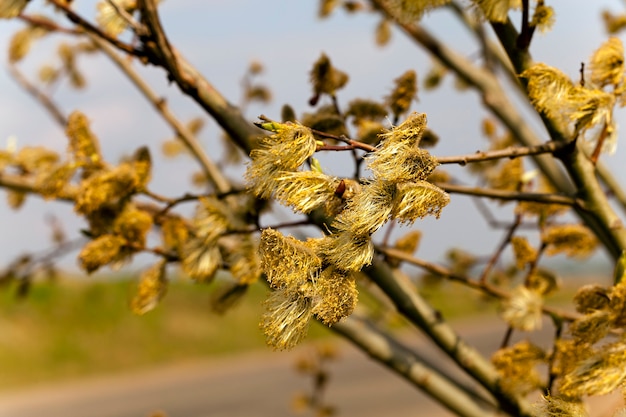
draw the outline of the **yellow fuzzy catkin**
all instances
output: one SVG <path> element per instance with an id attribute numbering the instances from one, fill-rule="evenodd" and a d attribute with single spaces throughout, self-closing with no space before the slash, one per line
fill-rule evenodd
<path id="1" fill-rule="evenodd" d="M 523 269 L 527 264 L 531 264 L 537 257 L 537 253 L 536 249 L 532 247 L 526 237 L 520 236 L 513 236 L 511 239 L 511 244 L 516 261 L 516 265 L 518 269 Z"/>
<path id="2" fill-rule="evenodd" d="M 492 362 L 502 377 L 499 382 L 500 387 L 506 392 L 518 395 L 524 395 L 541 386 L 541 380 L 536 366 L 545 361 L 546 355 L 544 351 L 540 348 L 527 341 L 522 341 L 512 346 L 498 350 L 492 357 Z"/>
<path id="3" fill-rule="evenodd" d="M 332 227 L 341 232 L 345 231 L 354 235 L 363 236 L 370 235 L 377 231 L 389 218 L 392 210 L 395 191 L 395 184 L 384 181 L 373 181 L 362 186 L 361 191 L 357 193 L 347 202 L 346 207 L 336 218 L 332 225 Z"/>
<path id="4" fill-rule="evenodd" d="M 398 117 L 408 111 L 413 101 L 417 99 L 417 93 L 418 89 L 417 84 L 417 73 L 413 70 L 408 70 L 395 80 L 395 88 L 387 98 L 386 96 L 386 102 L 395 117 Z"/>
<path id="5" fill-rule="evenodd" d="M 332 177 L 317 171 L 297 171 L 295 172 L 283 172 L 276 176 L 275 180 L 276 186 L 274 190 L 274 194 L 275 198 L 284 204 L 293 207 L 295 211 L 307 213 L 325 204 L 328 200 L 333 198 L 340 181 L 337 177 Z"/>
<path id="6" fill-rule="evenodd" d="M 597 49 L 592 56 L 589 63 L 590 76 L 592 83 L 602 87 L 609 85 L 617 86 L 623 81 L 624 73 L 624 48 L 620 39 L 616 37 L 611 37 Z"/>
<path id="7" fill-rule="evenodd" d="M 311 282 L 296 288 L 288 287 L 272 291 L 265 303 L 266 311 L 263 315 L 261 321 L 260 326 L 266 337 L 266 341 L 268 345 L 277 350 L 291 349 L 301 341 L 306 335 L 312 316 L 312 302 L 313 292 Z"/>
<path id="8" fill-rule="evenodd" d="M 327 94 L 334 97 L 335 92 L 345 86 L 349 78 L 345 72 L 339 70 L 333 66 L 328 56 L 323 53 L 315 63 L 310 73 L 310 78 L 313 88 L 315 97 L 321 94 Z"/>
<path id="9" fill-rule="evenodd" d="M 394 13 L 394 14 L 402 23 L 413 23 L 418 20 L 427 12 L 434 9 L 448 4 L 452 0 L 391 0 L 387 3 Z"/>
<path id="10" fill-rule="evenodd" d="M 570 257 L 575 257 L 584 258 L 589 256 L 597 249 L 598 242 L 594 234 L 588 228 L 581 224 L 566 224 L 562 225 L 557 225 L 546 228 L 542 233 L 542 242 L 547 246 L 546 255 L 551 256 L 562 253 Z"/>
<path id="11" fill-rule="evenodd" d="M 449 202 L 450 198 L 448 194 L 438 187 L 426 181 L 418 181 L 416 182 L 405 182 L 398 184 L 394 199 L 392 217 L 401 223 L 407 223 L 412 224 L 418 219 L 430 215 L 439 218 L 442 210 Z"/>
<path id="12" fill-rule="evenodd" d="M 314 281 L 322 264 L 321 260 L 313 249 L 312 241 L 302 242 L 290 236 L 285 237 L 278 231 L 271 229 L 266 229 L 262 231 L 259 250 L 261 267 L 265 273 L 268 281 L 273 288 L 291 287 L 300 283 L 307 281 Z"/>
<path id="13" fill-rule="evenodd" d="M 77 162 L 86 163 L 98 163 L 101 159 L 98 140 L 89 127 L 89 123 L 85 115 L 78 111 L 75 111 L 68 116 L 68 123 L 66 129 L 66 134 L 69 140 L 68 150 L 73 156 Z"/>
<path id="14" fill-rule="evenodd" d="M 511 327 L 526 331 L 530 331 L 541 328 L 541 317 L 543 302 L 540 294 L 523 286 L 519 286 L 511 292 L 511 297 L 503 301 L 502 310 L 502 317 Z"/>
<path id="15" fill-rule="evenodd" d="M 183 254 L 182 265 L 183 271 L 196 281 L 206 283 L 211 282 L 215 276 L 216 272 L 222 266 L 222 259 L 220 251 L 217 246 L 208 246 L 200 239 L 190 239 L 185 245 L 183 249 Z"/>
<path id="16" fill-rule="evenodd" d="M 119 236 L 107 234 L 108 235 L 103 235 L 89 242 L 84 246 L 79 255 L 79 264 L 87 273 L 91 273 L 103 266 L 118 260 L 123 247 L 126 243 L 125 239 Z"/>
<path id="17" fill-rule="evenodd" d="M 97 5 L 98 14 L 96 16 L 96 20 L 102 29 L 108 34 L 114 37 L 118 36 L 127 28 L 128 24 L 127 20 L 119 14 L 115 7 L 107 1 L 105 0 L 99 2 Z M 137 7 L 137 2 L 134 0 L 112 0 L 118 8 L 128 13 L 132 13 Z"/>
<path id="18" fill-rule="evenodd" d="M 557 396 L 547 395 L 542 397 L 542 401 L 536 404 L 535 407 L 538 417 L 588 417 L 589 415 L 585 407 L 584 403 L 578 400 L 574 400 L 567 398 L 562 398 Z"/>
<path id="19" fill-rule="evenodd" d="M 374 251 L 374 247 L 369 235 L 357 235 L 347 231 L 329 235 L 319 240 L 318 247 L 321 255 L 327 261 L 342 270 L 349 271 L 358 271 L 372 262 Z"/>
<path id="20" fill-rule="evenodd" d="M 579 361 L 576 367 L 563 378 L 560 388 L 560 392 L 567 396 L 576 397 L 587 395 L 605 395 L 610 393 L 621 386 L 626 382 L 626 344 L 622 340 L 601 346 L 596 352 L 587 358 Z"/>
<path id="21" fill-rule="evenodd" d="M 165 272 L 166 260 L 161 260 L 151 267 L 144 271 L 141 275 L 136 293 L 131 302 L 131 309 L 135 314 L 142 315 L 152 310 L 156 307 L 167 291 L 167 280 L 165 276 Z"/>
<path id="22" fill-rule="evenodd" d="M 503 23 L 507 21 L 509 11 L 512 9 L 519 8 L 521 4 L 520 0 L 472 0 L 479 8 L 487 19 L 492 22 Z"/>
<path id="23" fill-rule="evenodd" d="M 29 0 L 0 0 L 0 18 L 8 18 L 6 19 L 17 17 L 27 5 Z"/>
<path id="24" fill-rule="evenodd" d="M 358 293 L 354 276 L 333 266 L 331 266 L 322 271 L 316 282 L 316 291 L 318 296 L 314 304 L 312 312 L 321 322 L 327 325 L 331 325 L 350 315 L 356 306 L 357 302 Z"/>
<path id="25" fill-rule="evenodd" d="M 309 128 L 292 123 L 274 125 L 276 134 L 265 138 L 259 147 L 250 153 L 251 161 L 248 166 L 245 177 L 253 193 L 258 197 L 266 199 L 270 197 L 275 190 L 276 178 L 285 172 L 295 171 L 310 157 L 314 154 L 317 144 Z"/>
<path id="26" fill-rule="evenodd" d="M 430 174 L 438 165 L 437 159 L 431 155 L 428 151 L 400 143 L 390 147 L 386 141 L 381 144 L 381 149 L 367 158 L 369 167 L 377 178 L 381 180 L 394 182 L 403 181 L 414 181 L 426 179 Z"/>

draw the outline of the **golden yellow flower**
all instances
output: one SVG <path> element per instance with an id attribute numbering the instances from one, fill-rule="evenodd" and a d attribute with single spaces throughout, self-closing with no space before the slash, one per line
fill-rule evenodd
<path id="1" fill-rule="evenodd" d="M 13 18 L 19 15 L 26 6 L 30 0 L 0 0 L 0 18 Z"/>
<path id="2" fill-rule="evenodd" d="M 519 286 L 511 292 L 511 297 L 503 302 L 502 318 L 512 327 L 520 330 L 529 331 L 535 330 L 541 328 L 541 316 L 543 301 L 540 294 L 523 286 Z"/>
<path id="3" fill-rule="evenodd" d="M 333 266 L 331 266 L 322 271 L 315 284 L 317 297 L 314 302 L 312 312 L 320 321 L 327 325 L 331 325 L 350 315 L 356 306 L 357 302 L 358 293 L 354 276 L 348 272 L 342 271 Z"/>
<path id="4" fill-rule="evenodd" d="M 136 293 L 131 302 L 131 309 L 135 314 L 142 315 L 152 310 L 156 307 L 167 291 L 167 280 L 165 276 L 165 272 L 166 260 L 161 260 L 151 267 L 142 273 L 140 279 Z"/>
<path id="5" fill-rule="evenodd" d="M 265 304 L 267 311 L 262 317 L 260 326 L 266 337 L 266 341 L 268 345 L 277 350 L 281 350 L 290 349 L 299 343 L 306 335 L 310 321 L 312 317 L 312 299 L 314 295 L 311 283 L 307 283 L 297 288 L 288 287 L 275 290 L 270 295 Z"/>

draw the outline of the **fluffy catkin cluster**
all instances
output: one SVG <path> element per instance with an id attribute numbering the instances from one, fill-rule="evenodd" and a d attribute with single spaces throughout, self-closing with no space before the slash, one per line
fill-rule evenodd
<path id="1" fill-rule="evenodd" d="M 267 311 L 261 323 L 269 344 L 278 349 L 291 348 L 304 337 L 310 319 L 314 316 L 327 325 L 331 325 L 352 313 L 357 301 L 357 292 L 354 274 L 373 261 L 374 247 L 370 236 L 391 218 L 406 224 L 428 215 L 438 216 L 450 199 L 445 192 L 425 180 L 437 165 L 436 159 L 418 146 L 426 125 L 426 115 L 414 113 L 399 126 L 383 134 L 380 148 L 366 159 L 374 176 L 343 195 L 345 203 L 331 224 L 332 234 L 303 242 L 270 229 L 263 231 L 260 246 L 261 267 L 274 291 L 267 301 Z M 314 209 L 328 206 L 328 201 L 335 199 L 339 190 L 346 188 L 349 180 L 340 180 L 317 171 L 304 171 L 299 168 L 315 152 L 316 143 L 309 129 L 297 124 L 266 123 L 263 127 L 276 133 L 263 141 L 260 149 L 253 151 L 246 176 L 255 195 L 262 198 L 273 197 L 299 212 L 308 213 Z"/>

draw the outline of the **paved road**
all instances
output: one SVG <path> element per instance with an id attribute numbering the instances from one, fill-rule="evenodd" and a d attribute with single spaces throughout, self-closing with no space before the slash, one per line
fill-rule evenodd
<path id="1" fill-rule="evenodd" d="M 217 360 L 196 361 L 133 374 L 94 379 L 0 395 L 0 417 L 147 417 L 156 410 L 161 410 L 169 417 L 270 417 L 291 416 L 290 402 L 296 392 L 308 390 L 311 381 L 294 371 L 294 364 L 297 357 L 307 353 L 307 348 L 300 348 L 293 352 L 263 352 Z M 334 363 L 327 400 L 338 408 L 340 416 L 377 417 L 382 416 L 406 417 L 410 416 L 447 417 L 452 415 L 389 371 L 346 344 L 341 346 L 341 357 Z M 491 351 L 499 345 L 504 329 L 502 325 L 490 323 L 478 324 L 474 322 L 462 327 L 460 332 L 482 351 Z M 406 341 L 439 362 L 446 361 L 416 333 Z M 596 408 L 595 416 L 611 415 L 599 409 L 606 408 L 610 402 L 605 399 Z"/>

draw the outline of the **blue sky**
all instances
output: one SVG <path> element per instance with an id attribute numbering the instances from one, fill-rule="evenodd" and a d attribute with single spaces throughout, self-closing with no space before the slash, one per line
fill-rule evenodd
<path id="1" fill-rule="evenodd" d="M 389 93 L 394 79 L 408 69 L 415 69 L 422 77 L 430 66 L 430 58 L 396 30 L 389 46 L 381 49 L 374 44 L 374 30 L 379 18 L 368 14 L 348 16 L 341 10 L 328 20 L 317 20 L 317 0 L 270 0 L 262 2 L 238 0 L 165 0 L 161 8 L 164 24 L 173 44 L 232 102 L 240 101 L 242 76 L 251 59 L 262 61 L 266 70 L 260 79 L 274 92 L 271 105 L 249 107 L 247 117 L 253 121 L 261 113 L 278 119 L 281 105 L 288 102 L 300 113 L 311 110 L 307 103 L 311 93 L 307 76 L 312 64 L 324 51 L 336 66 L 350 74 L 350 83 L 339 95 L 340 103 L 346 104 L 355 97 L 379 99 Z M 170 131 L 128 81 L 104 58 L 88 57 L 80 61 L 89 82 L 87 90 L 75 92 L 63 85 L 54 96 L 66 113 L 79 108 L 91 119 L 93 129 L 100 138 L 104 156 L 113 162 L 146 142 L 157 156 L 161 141 L 171 136 Z M 580 66 L 606 38 L 600 19 L 601 9 L 624 10 L 622 1 L 559 0 L 547 2 L 556 9 L 556 25 L 550 33 L 537 35 L 531 50 L 535 59 L 560 68 L 575 78 Z M 455 91 L 449 78 L 443 87 L 433 92 L 421 92 L 413 110 L 428 113 L 429 125 L 441 136 L 441 144 L 433 152 L 439 156 L 472 153 L 487 143 L 480 138 L 480 119 L 483 113 L 476 93 Z M 476 249 L 488 253 L 500 240 L 500 232 L 489 231 L 467 198 L 454 196 L 439 221 L 429 219 L 416 225 L 426 233 L 419 255 L 434 260 L 440 259 L 450 245 Z M 0 71 L 0 147 L 11 136 L 17 138 L 18 146 L 41 144 L 62 151 L 66 146 L 63 132 L 33 100 L 14 85 L 6 71 Z M 49 246 L 48 233 L 43 217 L 47 213 L 54 213 L 64 221 L 69 236 L 74 236 L 83 223 L 75 219 L 69 204 L 47 203 L 31 197 L 22 210 L 15 213 L 0 203 L 0 266 L 26 250 L 39 250 Z M 170 161 L 156 156 L 153 191 L 172 196 L 182 195 L 187 189 L 189 174 L 196 169 L 191 160 Z M 424 19 L 424 25 L 468 57 L 476 50 L 470 37 L 447 12 L 433 12 Z M 202 115 L 202 110 L 166 82 L 163 70 L 143 67 L 140 71 L 183 120 Z M 37 66 L 53 58 L 58 38 L 40 43 L 21 67 L 27 76 L 34 79 Z M 218 129 L 211 120 L 200 138 L 213 156 L 219 157 Z M 626 176 L 623 160 L 626 146 L 618 145 L 617 154 L 603 160 L 616 169 L 619 179 Z M 0 21 L 0 48 L 5 51 L 11 33 L 22 26 L 16 22 Z M 95 1 L 76 2 L 81 11 L 93 16 Z M 340 163 L 328 161 L 327 171 L 340 170 Z M 33 0 L 30 10 L 38 9 L 43 1 Z M 618 122 L 626 120 L 623 112 L 617 111 Z M 64 264 L 74 265 L 73 257 Z"/>

